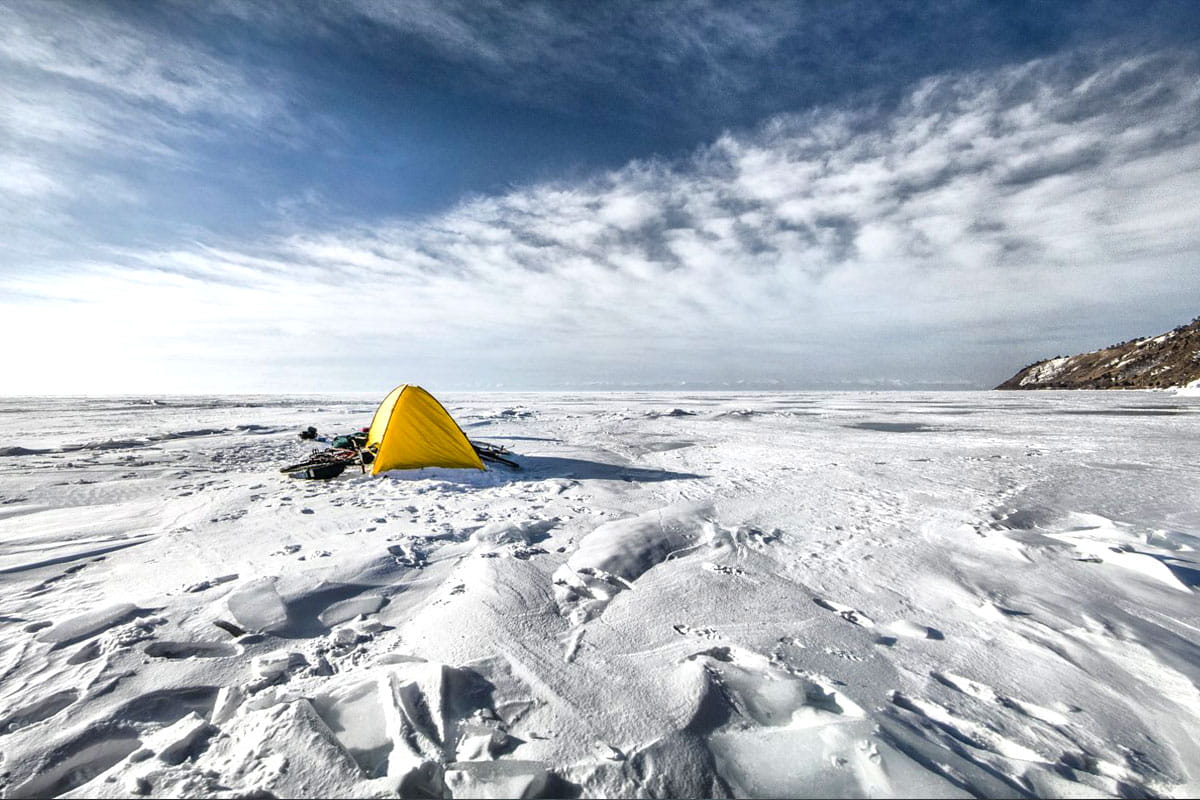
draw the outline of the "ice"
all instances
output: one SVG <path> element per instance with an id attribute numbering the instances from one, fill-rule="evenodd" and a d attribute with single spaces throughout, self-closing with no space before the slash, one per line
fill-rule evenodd
<path id="1" fill-rule="evenodd" d="M 228 599 L 229 610 L 240 625 L 249 630 L 267 631 L 279 628 L 288 622 L 288 611 L 275 587 L 275 578 L 261 578 L 246 583 L 238 588 Z"/>
<path id="2" fill-rule="evenodd" d="M 317 616 L 319 620 L 323 625 L 331 627 L 356 618 L 360 616 L 376 613 L 382 606 L 386 599 L 379 595 L 362 595 L 337 602 L 332 604 Z"/>
<path id="3" fill-rule="evenodd" d="M 522 470 L 398 472 L 376 477 L 351 471 L 329 482 L 296 481 L 276 472 L 312 449 L 294 434 L 309 425 L 334 433 L 369 423 L 374 402 L 350 397 L 130 398 L 0 401 L 0 738 L 5 757 L 0 793 L 15 796 L 755 796 L 1193 796 L 1200 792 L 1200 612 L 1199 403 L 1194 392 L 1078 392 L 479 394 L 441 397 L 469 433 L 475 425 L 516 451 Z"/>
<path id="4" fill-rule="evenodd" d="M 392 739 L 387 735 L 383 706 L 379 699 L 380 688 L 375 678 L 358 683 L 351 683 L 333 687 L 329 694 L 313 699 L 313 705 L 341 744 L 351 755 L 369 777 L 379 777 L 386 774 L 389 755 L 394 746 Z"/>

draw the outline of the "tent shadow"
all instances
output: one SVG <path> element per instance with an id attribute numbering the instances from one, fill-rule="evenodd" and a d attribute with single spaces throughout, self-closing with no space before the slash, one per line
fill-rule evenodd
<path id="1" fill-rule="evenodd" d="M 492 463 L 485 474 L 472 470 L 432 468 L 393 471 L 384 473 L 393 480 L 424 480 L 433 477 L 450 483 L 461 484 L 463 488 L 493 486 L 498 484 L 545 480 L 555 478 L 582 480 L 618 480 L 628 482 L 655 482 L 675 480 L 704 479 L 707 475 L 639 467 L 581 459 L 561 457 L 510 455 L 520 466 L 520 470 Z"/>

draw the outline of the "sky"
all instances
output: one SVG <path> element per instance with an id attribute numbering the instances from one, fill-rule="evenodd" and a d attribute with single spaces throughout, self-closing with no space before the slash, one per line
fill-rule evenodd
<path id="1" fill-rule="evenodd" d="M 0 394 L 378 392 L 408 381 L 436 390 L 797 389 L 990 388 L 1031 362 L 1168 330 L 1200 314 L 1200 7 L 1196 2 L 636 2 L 579 3 L 466 0 L 0 1 Z"/>

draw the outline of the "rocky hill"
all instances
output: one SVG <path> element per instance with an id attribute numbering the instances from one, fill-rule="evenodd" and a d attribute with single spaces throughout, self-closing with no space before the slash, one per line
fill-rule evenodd
<path id="1" fill-rule="evenodd" d="M 1200 316 L 1191 322 L 1161 335 L 1133 340 L 1088 353 L 1066 357 L 1060 356 L 1029 365 L 996 388 L 1001 389 L 1143 389 L 1181 387 L 1200 379 Z"/>

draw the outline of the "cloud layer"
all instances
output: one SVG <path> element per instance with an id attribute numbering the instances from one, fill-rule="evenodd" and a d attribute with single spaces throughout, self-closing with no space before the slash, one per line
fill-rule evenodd
<path id="1" fill-rule="evenodd" d="M 924 78 L 893 108 L 837 105 L 771 119 L 749 133 L 729 133 L 684 160 L 639 162 L 579 180 L 550 182 L 469 200 L 431 217 L 296 231 L 264 239 L 210 238 L 207 244 L 127 249 L 66 263 L 70 282 L 27 273 L 3 277 L 6 339 L 36 328 L 51 313 L 58 323 L 17 355 L 16 372 L 48 376 L 29 391 L 69 391 L 83 375 L 103 390 L 373 390 L 407 379 L 450 388 L 737 384 L 821 387 L 924 382 L 969 386 L 994 384 L 1033 359 L 1172 326 L 1193 316 L 1200 291 L 1200 233 L 1193 218 L 1200 199 L 1200 74 L 1192 55 L 1164 50 L 1153 54 L 1073 53 L 1011 67 Z M 47 196 L 57 191 L 53 176 L 19 164 L 6 174 L 17 190 Z M 56 383 L 38 364 L 69 364 Z M 205 102 L 155 96 L 152 102 Z"/>

